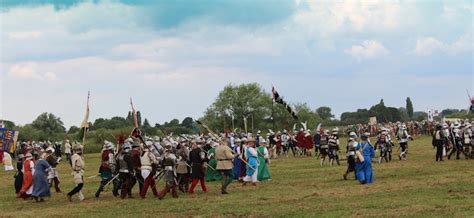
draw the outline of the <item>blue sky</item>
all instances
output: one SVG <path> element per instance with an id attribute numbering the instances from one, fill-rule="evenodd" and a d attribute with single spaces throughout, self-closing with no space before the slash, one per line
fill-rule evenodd
<path id="1" fill-rule="evenodd" d="M 214 0 L 196 1 L 154 1 L 148 0 L 68 1 L 36 0 L 24 1 L 0 0 L 1 6 L 0 118 L 12 120 L 22 124 L 32 121 L 39 113 L 47 111 L 60 116 L 67 126 L 78 125 L 82 119 L 87 91 L 91 90 L 91 121 L 99 117 L 124 116 L 129 109 L 128 98 L 133 97 L 137 108 L 152 122 L 163 122 L 175 118 L 182 119 L 187 116 L 199 118 L 225 85 L 258 82 L 268 91 L 274 85 L 290 103 L 305 102 L 311 107 L 330 106 L 337 116 L 343 112 L 369 107 L 383 98 L 387 105 L 399 107 L 404 106 L 406 97 L 411 96 L 416 110 L 455 108 L 468 108 L 467 89 L 474 93 L 473 62 L 473 6 L 471 1 L 379 1 L 375 0 L 355 1 L 307 1 L 303 0 L 225 1 Z"/>

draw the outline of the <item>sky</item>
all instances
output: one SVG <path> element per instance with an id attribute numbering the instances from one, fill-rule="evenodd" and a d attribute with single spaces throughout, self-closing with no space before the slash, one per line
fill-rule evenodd
<path id="1" fill-rule="evenodd" d="M 415 110 L 454 108 L 463 109 L 469 106 L 466 89 L 474 93 L 473 60 L 473 1 L 445 0 L 392 1 L 388 0 L 340 1 L 270 0 L 253 1 L 189 0 L 162 1 L 142 0 L 96 0 L 92 1 L 58 0 L 0 0 L 0 104 L 0 119 L 12 120 L 18 124 L 31 123 L 41 112 L 50 112 L 60 117 L 66 126 L 79 125 L 84 116 L 87 92 L 91 92 L 91 121 L 100 117 L 125 116 L 130 109 L 129 98 L 133 96 L 135 107 L 152 123 L 161 123 L 176 118 L 180 120 L 188 116 L 199 119 L 225 85 L 257 82 L 268 92 L 273 84 L 289 103 L 307 103 L 312 109 L 328 105 L 338 117 L 342 112 L 371 107 L 383 98 L 386 105 L 397 107 L 405 106 L 406 97 L 411 97 Z"/>

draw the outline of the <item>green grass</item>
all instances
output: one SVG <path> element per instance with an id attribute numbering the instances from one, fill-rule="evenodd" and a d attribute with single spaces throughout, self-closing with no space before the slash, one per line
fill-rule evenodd
<path id="1" fill-rule="evenodd" d="M 208 183 L 209 193 L 201 193 L 199 188 L 194 196 L 180 194 L 179 199 L 172 199 L 170 195 L 161 201 L 152 197 L 150 192 L 146 200 L 136 199 L 123 200 L 114 198 L 110 192 L 104 193 L 99 200 L 93 197 L 99 182 L 98 178 L 86 179 L 85 188 L 86 201 L 78 203 L 77 196 L 72 204 L 68 202 L 64 193 L 54 195 L 44 203 L 36 203 L 15 198 L 13 185 L 12 172 L 0 172 L 0 202 L 1 216 L 121 216 L 236 216 L 356 216 L 391 217 L 395 216 L 422 217 L 474 217 L 474 173 L 472 160 L 451 160 L 436 164 L 430 138 L 424 136 L 410 143 L 410 152 L 408 161 L 399 161 L 397 157 L 392 163 L 374 164 L 376 179 L 375 183 L 369 186 L 359 185 L 355 180 L 343 181 L 342 175 L 347 165 L 319 167 L 319 161 L 314 158 L 295 158 L 273 160 L 270 169 L 273 180 L 261 183 L 258 187 L 243 187 L 238 183 L 232 183 L 229 189 L 230 195 L 223 196 L 219 192 L 220 182 Z M 59 169 L 63 192 L 69 191 L 73 186 L 72 176 L 66 164 L 62 163 Z M 99 154 L 86 154 L 86 177 L 96 174 L 99 164 Z M 137 197 L 138 188 L 134 188 L 134 193 Z"/>

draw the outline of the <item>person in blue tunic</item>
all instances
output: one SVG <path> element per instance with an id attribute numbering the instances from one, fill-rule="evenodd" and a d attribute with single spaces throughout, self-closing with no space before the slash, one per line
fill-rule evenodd
<path id="1" fill-rule="evenodd" d="M 245 154 L 247 158 L 246 171 L 246 177 L 242 180 L 244 181 L 243 186 L 244 186 L 248 183 L 252 183 L 253 186 L 256 186 L 258 181 L 257 177 L 258 173 L 258 155 L 257 151 L 255 148 L 256 139 L 250 138 L 247 140 L 248 146 L 246 149 Z"/>
<path id="2" fill-rule="evenodd" d="M 233 163 L 233 171 L 234 179 L 239 180 L 239 181 L 242 180 L 242 160 L 239 158 L 234 158 Z M 240 139 L 238 138 L 234 140 L 236 145 L 233 147 L 233 151 L 240 157 L 242 157 L 243 149 L 242 149 L 243 147 Z"/>
<path id="3" fill-rule="evenodd" d="M 33 176 L 33 190 L 32 197 L 38 202 L 42 202 L 45 200 L 42 198 L 51 196 L 50 189 L 47 177 L 48 175 L 48 171 L 52 169 L 51 168 L 50 164 L 45 160 L 47 156 L 46 155 L 42 155 L 42 156 L 36 163 L 35 168 L 35 172 Z"/>
<path id="4" fill-rule="evenodd" d="M 362 162 L 358 160 L 357 162 L 356 160 L 356 174 L 357 178 L 361 184 L 370 184 L 374 182 L 374 176 L 372 168 L 371 158 L 375 158 L 375 152 L 373 147 L 368 141 L 369 135 L 368 133 L 364 133 L 361 137 L 362 141 L 358 144 L 356 149 L 362 154 L 364 161 Z"/>

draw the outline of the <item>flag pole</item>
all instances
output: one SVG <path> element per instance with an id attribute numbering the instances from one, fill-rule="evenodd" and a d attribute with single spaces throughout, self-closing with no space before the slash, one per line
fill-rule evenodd
<path id="1" fill-rule="evenodd" d="M 87 101 L 86 108 L 86 113 L 85 118 L 83 122 L 82 127 L 84 128 L 83 139 L 83 143 L 82 141 L 83 146 L 85 146 L 86 136 L 87 131 L 88 127 L 88 123 L 89 109 L 89 103 L 90 95 L 90 91 L 88 91 Z"/>

